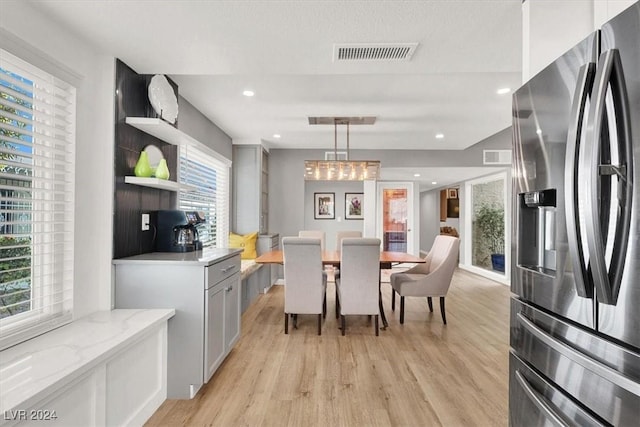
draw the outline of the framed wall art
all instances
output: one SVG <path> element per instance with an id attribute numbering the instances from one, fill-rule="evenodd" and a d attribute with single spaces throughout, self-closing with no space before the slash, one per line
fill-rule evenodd
<path id="1" fill-rule="evenodd" d="M 345 219 L 363 219 L 363 197 L 364 193 L 345 193 Z"/>
<path id="2" fill-rule="evenodd" d="M 455 188 L 449 188 L 447 191 L 447 198 L 450 199 L 457 199 L 458 197 L 458 190 Z"/>
<path id="3" fill-rule="evenodd" d="M 335 193 L 314 193 L 314 219 L 335 219 Z"/>

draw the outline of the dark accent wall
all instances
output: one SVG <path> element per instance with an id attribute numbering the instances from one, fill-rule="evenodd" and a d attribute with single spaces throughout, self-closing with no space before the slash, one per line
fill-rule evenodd
<path id="1" fill-rule="evenodd" d="M 168 144 L 125 123 L 126 117 L 158 117 L 149 102 L 147 88 L 153 75 L 142 75 L 138 74 L 121 61 L 116 59 L 115 126 L 114 216 L 113 221 L 114 227 L 113 258 L 120 258 L 154 251 L 154 228 L 148 231 L 141 231 L 141 214 L 160 209 L 175 209 L 177 196 L 175 192 L 145 187 L 124 183 L 125 176 L 134 176 L 133 171 L 141 151 L 148 145 L 152 144 L 160 148 L 167 162 L 171 177 L 174 181 L 177 174 L 177 146 Z M 178 88 L 176 84 L 169 80 L 177 96 Z"/>

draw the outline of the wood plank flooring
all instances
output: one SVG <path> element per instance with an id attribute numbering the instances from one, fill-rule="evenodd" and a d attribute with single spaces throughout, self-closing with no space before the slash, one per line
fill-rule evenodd
<path id="1" fill-rule="evenodd" d="M 406 298 L 404 326 L 399 324 L 399 299 L 396 300 L 396 312 L 391 312 L 389 283 L 383 283 L 383 298 L 389 325 L 377 338 L 366 316 L 348 316 L 346 336 L 341 336 L 336 319 L 333 282 L 328 285 L 328 310 L 321 337 L 317 335 L 317 316 L 298 316 L 298 329 L 290 329 L 289 335 L 284 335 L 283 302 L 283 287 L 275 286 L 266 294 L 260 296 L 242 317 L 242 338 L 210 381 L 192 400 L 167 400 L 145 425 L 154 426 L 507 426 L 508 409 L 509 287 L 457 269 L 446 302 L 448 325 L 442 325 L 438 301 L 434 298 L 434 312 L 429 314 L 426 298 Z"/>

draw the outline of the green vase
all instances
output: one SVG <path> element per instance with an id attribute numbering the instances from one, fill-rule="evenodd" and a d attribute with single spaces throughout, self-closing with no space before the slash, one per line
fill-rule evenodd
<path id="1" fill-rule="evenodd" d="M 152 177 L 152 170 L 149 162 L 147 153 L 143 150 L 140 154 L 139 158 L 134 169 L 135 176 L 140 177 Z"/>
<path id="2" fill-rule="evenodd" d="M 155 173 L 155 177 L 159 179 L 168 180 L 169 176 L 170 178 L 170 173 L 166 162 L 165 158 L 161 159 L 156 169 Z"/>

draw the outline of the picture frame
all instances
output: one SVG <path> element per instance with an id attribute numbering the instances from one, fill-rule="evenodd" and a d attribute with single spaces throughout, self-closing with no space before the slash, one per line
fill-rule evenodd
<path id="1" fill-rule="evenodd" d="M 335 193 L 314 193 L 314 219 L 335 219 Z"/>
<path id="2" fill-rule="evenodd" d="M 451 188 L 447 189 L 447 198 L 450 199 L 457 199 L 458 197 L 458 190 L 455 188 Z"/>
<path id="3" fill-rule="evenodd" d="M 364 203 L 364 193 L 345 193 L 345 219 L 350 220 L 363 220 L 364 218 L 363 211 Z"/>

